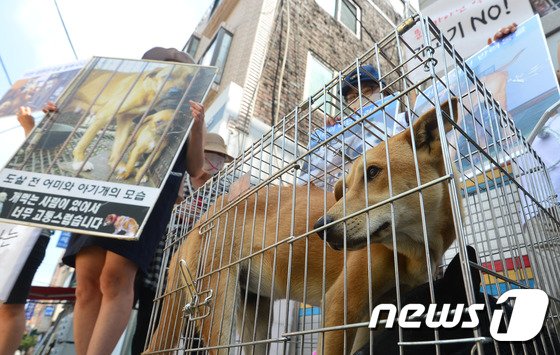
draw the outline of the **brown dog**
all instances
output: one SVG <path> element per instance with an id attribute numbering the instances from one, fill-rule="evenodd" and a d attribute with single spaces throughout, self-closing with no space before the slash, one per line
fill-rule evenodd
<path id="1" fill-rule="evenodd" d="M 140 183 L 143 179 L 151 163 L 157 160 L 166 146 L 167 138 L 165 134 L 165 130 L 167 126 L 173 118 L 174 110 L 168 109 L 164 109 L 146 117 L 133 138 L 134 144 L 125 163 L 118 164 L 117 173 L 117 179 L 122 180 L 126 180 L 134 171 L 136 164 L 141 161 L 141 157 L 145 154 L 153 153 L 153 158 L 147 157 L 135 174 L 135 182 Z M 163 140 L 159 143 L 157 142 Z"/>
<path id="2" fill-rule="evenodd" d="M 345 180 L 346 191 L 342 191 L 342 183 L 337 184 L 335 197 L 314 186 L 284 187 L 272 186 L 261 190 L 230 209 L 220 211 L 218 207 L 212 207 L 177 250 L 171 260 L 160 322 L 151 339 L 148 351 L 177 348 L 186 320 L 181 318 L 184 304 L 195 305 L 201 298 L 187 296 L 187 291 L 194 289 L 185 283 L 180 271 L 179 261 L 184 258 L 190 272 L 196 275 L 196 289 L 200 292 L 211 289 L 213 293 L 210 315 L 192 321 L 207 347 L 225 346 L 236 343 L 235 332 L 244 343 L 267 339 L 269 332 L 271 299 L 291 299 L 317 306 L 324 305 L 324 326 L 329 327 L 368 321 L 370 298 L 374 305 L 396 286 L 392 230 L 396 239 L 400 288 L 405 290 L 426 282 L 428 275 L 419 194 L 414 193 L 393 202 L 393 210 L 388 203 L 348 219 L 344 224 L 335 222 L 366 207 L 365 186 L 367 182 L 368 207 L 389 199 L 389 178 L 385 144 L 383 143 L 366 152 L 366 170 L 362 158 L 357 159 Z M 445 175 L 435 109 L 420 117 L 414 125 L 414 138 L 409 129 L 388 140 L 393 196 L 417 187 L 418 183 L 414 166 L 413 143 L 416 147 L 421 185 Z M 422 190 L 430 263 L 434 267 L 455 238 L 447 180 Z M 363 345 L 366 340 L 356 338 L 355 327 L 344 331 L 327 331 L 320 342 L 319 353 L 342 354 Z M 267 354 L 267 344 L 258 343 L 243 346 L 245 353 Z M 326 229 L 321 234 L 332 248 L 327 248 L 324 242 L 311 233 L 315 229 Z M 218 198 L 215 206 L 223 206 L 228 197 Z M 445 103 L 442 108 L 450 118 L 449 104 Z M 453 113 L 457 115 L 457 100 L 453 100 Z M 373 243 L 366 249 L 368 236 Z M 211 353 L 228 352 L 222 348 Z M 369 261 L 372 273 L 366 269 Z M 346 251 L 338 251 L 346 244 Z M 452 126 L 446 123 L 446 131 Z"/>
<path id="3" fill-rule="evenodd" d="M 125 231 L 125 236 L 135 236 L 139 228 L 137 221 L 133 218 L 126 216 L 119 216 L 115 214 L 109 214 L 105 219 L 103 226 L 113 225 L 116 230 L 112 234 L 117 234 L 121 232 L 121 231 Z"/>
<path id="4" fill-rule="evenodd" d="M 93 120 L 73 150 L 74 161 L 73 169 L 87 171 L 94 169 L 92 162 L 85 162 L 86 156 L 86 151 L 98 133 L 104 130 L 114 116 L 116 120 L 116 127 L 114 141 L 108 164 L 113 168 L 121 161 L 122 165 L 116 173 L 122 173 L 127 162 L 121 158 L 128 143 L 132 143 L 129 138 L 134 126 L 133 118 L 143 115 L 153 102 L 162 85 L 164 86 L 159 95 L 160 99 L 167 91 L 175 87 L 184 87 L 187 76 L 193 72 L 193 68 L 180 66 L 168 67 L 154 69 L 144 73 L 115 73 L 103 70 L 97 70 L 91 73 L 75 95 L 71 104 L 91 113 Z M 172 119 L 174 110 L 163 110 L 153 115 L 161 122 L 167 122 Z M 128 170 L 128 174 L 119 175 L 118 178 L 127 178 L 130 173 Z M 144 122 L 148 122 L 154 118 L 150 116 Z M 154 148 L 158 140 L 152 142 Z M 131 159 L 138 159 L 138 154 Z M 133 160 L 132 167 L 137 163 Z M 102 93 L 98 92 L 103 87 Z M 133 138 L 139 138 L 138 134 Z"/>

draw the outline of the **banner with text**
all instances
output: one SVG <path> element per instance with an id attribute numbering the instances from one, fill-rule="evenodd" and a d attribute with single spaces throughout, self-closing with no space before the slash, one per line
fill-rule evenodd
<path id="1" fill-rule="evenodd" d="M 468 0 L 446 1 L 440 0 L 421 10 L 422 15 L 430 17 L 463 58 L 467 58 L 485 46 L 488 38 L 492 37 L 501 28 L 515 22 L 519 24 L 532 16 L 533 11 L 528 0 L 518 0 L 514 1 L 502 0 Z M 416 53 L 425 46 L 421 25 L 417 24 L 404 34 L 403 38 Z M 411 79 L 415 81 L 421 81 L 426 74 L 421 71 L 413 71 Z M 444 70 L 442 57 L 436 55 L 435 58 L 438 62 L 435 70 L 440 71 Z M 418 66 L 419 60 L 414 60 L 409 65 L 409 69 Z M 412 53 L 408 52 L 409 57 L 412 57 Z"/>

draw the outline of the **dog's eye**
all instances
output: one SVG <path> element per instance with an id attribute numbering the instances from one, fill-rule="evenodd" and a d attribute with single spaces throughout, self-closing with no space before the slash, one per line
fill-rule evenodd
<path id="1" fill-rule="evenodd" d="M 367 179 L 370 180 L 372 180 L 379 172 L 380 170 L 381 169 L 375 166 L 369 166 L 367 169 Z"/>

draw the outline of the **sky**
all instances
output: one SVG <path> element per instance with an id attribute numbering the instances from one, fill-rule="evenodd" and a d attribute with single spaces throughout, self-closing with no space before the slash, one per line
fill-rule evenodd
<path id="1" fill-rule="evenodd" d="M 211 0 L 160 0 L 156 1 L 140 0 L 56 0 L 73 44 L 79 59 L 89 59 L 92 55 L 123 58 L 140 58 L 145 51 L 154 46 L 171 47 L 182 49 L 197 24 L 212 2 Z M 76 61 L 55 6 L 55 0 L 1 0 L 0 5 L 0 54 L 13 83 L 27 71 L 38 69 L 47 66 L 63 64 Z M 0 97 L 10 88 L 4 72 L 0 70 Z"/>
<path id="2" fill-rule="evenodd" d="M 122 58 L 140 58 L 144 52 L 155 46 L 183 48 L 194 29 L 211 4 L 213 0 L 160 0 L 156 1 L 138 0 L 56 0 L 79 59 L 88 59 L 94 56 L 100 56 Z M 26 72 L 49 66 L 69 63 L 76 60 L 68 41 L 56 9 L 55 0 L 0 0 L 0 55 L 12 81 L 17 81 Z M 64 250 L 56 247 L 58 234 L 51 239 L 47 251 L 47 255 L 36 275 L 33 284 L 45 286 L 49 284 L 53 272 Z M 0 68 L 0 98 L 10 87 L 4 72 Z M 19 144 L 3 144 L 2 152 L 10 157 L 13 152 L 6 152 L 6 146 L 17 148 Z M 8 135 L 21 143 L 23 139 L 23 132 Z"/>

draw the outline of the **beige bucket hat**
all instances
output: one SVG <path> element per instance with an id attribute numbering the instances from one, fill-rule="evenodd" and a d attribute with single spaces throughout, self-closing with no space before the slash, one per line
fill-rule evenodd
<path id="1" fill-rule="evenodd" d="M 213 133 L 207 133 L 205 140 L 206 140 L 204 150 L 217 153 L 222 155 L 226 158 L 225 162 L 228 163 L 233 161 L 233 157 L 228 154 L 226 145 L 223 139 L 219 134 Z"/>

